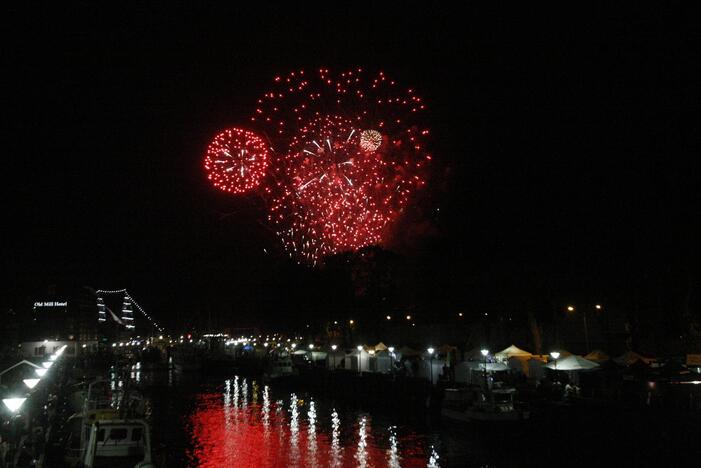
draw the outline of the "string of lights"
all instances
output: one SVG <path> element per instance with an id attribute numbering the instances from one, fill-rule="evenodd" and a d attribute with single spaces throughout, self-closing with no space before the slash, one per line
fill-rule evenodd
<path id="1" fill-rule="evenodd" d="M 126 288 L 122 289 L 110 290 L 95 290 L 98 297 L 98 309 L 100 312 L 100 305 L 102 302 L 101 296 L 108 295 L 115 295 L 120 294 L 124 296 L 123 300 L 123 304 L 135 305 L 136 307 L 141 313 L 159 332 L 163 332 L 163 328 L 138 304 L 128 292 Z M 127 328 L 134 328 L 134 324 L 127 324 Z M 131 309 L 125 316 L 131 316 Z M 101 314 L 97 320 L 101 321 L 102 316 Z M 123 314 L 125 311 L 123 307 Z"/>

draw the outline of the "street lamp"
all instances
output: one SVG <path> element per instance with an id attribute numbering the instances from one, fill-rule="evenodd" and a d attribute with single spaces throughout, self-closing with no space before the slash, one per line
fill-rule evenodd
<path id="1" fill-rule="evenodd" d="M 430 381 L 431 385 L 433 385 L 432 374 L 432 362 L 434 351 L 435 351 L 433 347 L 430 347 L 426 349 L 430 357 L 429 361 L 430 375 Z"/>
<path id="2" fill-rule="evenodd" d="M 388 349 L 390 354 L 391 362 L 391 370 L 393 374 L 395 369 L 394 366 L 395 353 L 394 355 L 395 348 L 392 346 L 388 347 Z"/>
<path id="3" fill-rule="evenodd" d="M 557 371 L 557 360 L 560 356 L 560 353 L 556 351 L 554 351 L 550 353 L 550 354 L 553 359 L 555 363 L 555 371 Z"/>
<path id="4" fill-rule="evenodd" d="M 362 361 L 362 351 L 363 347 L 362 345 L 358 345 L 356 348 L 358 352 L 358 365 L 359 375 L 363 374 L 362 373 L 361 367 Z"/>
<path id="5" fill-rule="evenodd" d="M 32 389 L 39 383 L 40 379 L 39 378 L 35 378 L 33 379 L 24 379 L 23 381 L 26 386 L 30 389 Z"/>
<path id="6" fill-rule="evenodd" d="M 12 413 L 16 413 L 20 408 L 26 400 L 26 398 L 7 398 L 2 400 L 5 405 Z"/>
<path id="7" fill-rule="evenodd" d="M 314 348 L 314 345 L 313 344 L 309 344 L 308 348 L 311 350 L 315 349 Z"/>
<path id="8" fill-rule="evenodd" d="M 335 371 L 336 366 L 335 359 L 336 354 L 335 352 L 337 349 L 337 345 L 333 344 L 332 346 L 331 344 L 331 348 L 333 352 L 332 354 L 333 356 L 333 368 Z"/>
<path id="9" fill-rule="evenodd" d="M 488 391 L 487 369 L 487 358 L 489 354 L 489 350 L 487 349 L 481 349 L 481 351 L 480 351 L 484 358 L 484 379 L 485 391 Z"/>

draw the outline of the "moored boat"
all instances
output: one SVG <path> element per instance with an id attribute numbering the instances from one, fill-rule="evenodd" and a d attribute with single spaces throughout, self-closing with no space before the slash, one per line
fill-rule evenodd
<path id="1" fill-rule="evenodd" d="M 529 419 L 530 415 L 530 411 L 517 407 L 515 401 L 516 390 L 512 388 L 504 388 L 502 389 L 494 389 L 487 393 L 479 392 L 477 399 L 463 398 L 449 398 L 445 400 L 440 414 L 445 418 L 458 421 L 506 422 L 509 421 L 518 421 Z"/>

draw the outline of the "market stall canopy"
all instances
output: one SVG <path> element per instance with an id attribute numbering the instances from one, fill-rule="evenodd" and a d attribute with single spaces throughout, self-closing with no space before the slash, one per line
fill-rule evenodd
<path id="1" fill-rule="evenodd" d="M 567 371 L 590 370 L 600 367 L 598 363 L 591 361 L 579 356 L 571 355 L 564 358 L 559 359 L 546 364 L 546 367 L 560 371 Z"/>
<path id="2" fill-rule="evenodd" d="M 501 360 L 505 360 L 514 357 L 529 358 L 533 356 L 532 354 L 526 351 L 519 348 L 512 344 L 512 345 L 505 349 L 495 354 L 495 358 Z"/>
<path id="3" fill-rule="evenodd" d="M 655 359 L 646 357 L 632 351 L 628 351 L 613 360 L 620 365 L 629 366 L 639 361 L 647 365 L 655 361 Z"/>
<path id="4" fill-rule="evenodd" d="M 701 366 L 701 354 L 687 354 L 686 357 L 686 362 L 687 366 Z"/>
<path id="5" fill-rule="evenodd" d="M 374 346 L 374 350 L 377 352 L 387 351 L 388 349 L 388 347 L 382 342 L 381 342 Z"/>
<path id="6" fill-rule="evenodd" d="M 328 356 L 327 352 L 323 351 L 311 351 L 310 354 L 313 361 L 321 360 L 325 360 Z"/>
<path id="7" fill-rule="evenodd" d="M 490 361 L 487 365 L 487 371 L 505 371 L 510 369 L 506 364 L 499 362 L 494 363 Z M 468 362 L 468 366 L 470 369 L 482 371 L 485 365 L 484 362 Z"/>
<path id="8" fill-rule="evenodd" d="M 610 358 L 607 354 L 602 351 L 597 349 L 592 351 L 583 357 L 589 361 L 600 362 L 608 361 Z"/>

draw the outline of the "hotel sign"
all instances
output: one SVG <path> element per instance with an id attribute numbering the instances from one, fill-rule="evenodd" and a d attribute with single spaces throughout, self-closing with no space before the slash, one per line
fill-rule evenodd
<path id="1" fill-rule="evenodd" d="M 67 307 L 67 303 L 66 301 L 62 302 L 58 301 L 49 301 L 45 302 L 34 302 L 34 306 L 35 308 L 40 307 Z"/>

